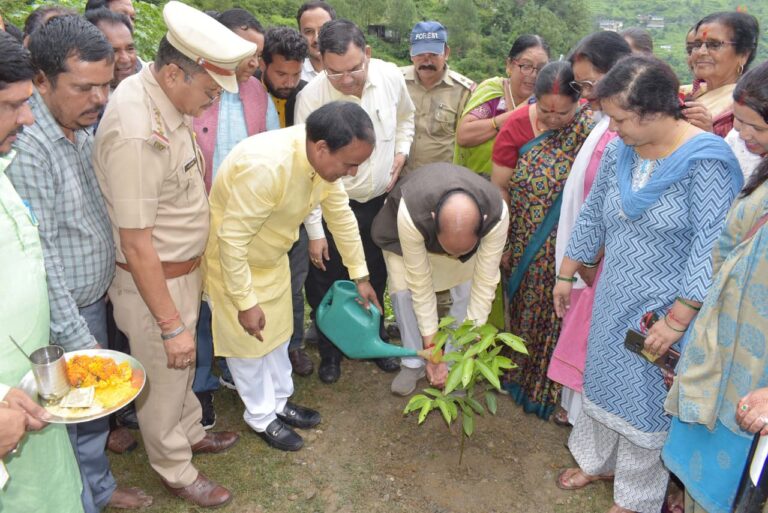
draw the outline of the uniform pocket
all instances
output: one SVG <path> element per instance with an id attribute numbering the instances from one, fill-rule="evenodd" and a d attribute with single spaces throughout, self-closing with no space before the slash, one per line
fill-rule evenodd
<path id="1" fill-rule="evenodd" d="M 454 134 L 458 113 L 449 105 L 441 102 L 439 103 L 433 104 L 433 113 L 430 124 L 430 134 L 434 136 L 441 136 L 452 135 Z"/>

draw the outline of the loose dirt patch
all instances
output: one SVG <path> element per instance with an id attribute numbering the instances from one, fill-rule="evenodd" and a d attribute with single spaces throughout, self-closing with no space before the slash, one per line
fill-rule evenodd
<path id="1" fill-rule="evenodd" d="M 553 483 L 559 469 L 574 463 L 565 445 L 569 430 L 526 414 L 506 396 L 499 396 L 497 415 L 477 419 L 475 435 L 466 442 L 463 465 L 458 465 L 460 437 L 457 430 L 449 431 L 437 412 L 419 427 L 416 416 L 403 417 L 401 413 L 408 400 L 393 396 L 388 389 L 393 375 L 385 374 L 370 362 L 343 361 L 341 381 L 331 386 L 322 384 L 315 375 L 308 378 L 295 378 L 295 402 L 319 409 L 324 419 L 318 429 L 300 431 L 306 441 L 305 449 L 293 454 L 271 449 L 249 429 L 242 419 L 242 405 L 236 393 L 225 389 L 216 392 L 217 428 L 239 431 L 242 440 L 226 454 L 195 457 L 195 464 L 209 477 L 231 488 L 236 495 L 233 503 L 219 511 L 250 513 L 282 512 L 321 513 L 507 513 L 526 512 L 578 513 L 607 511 L 612 502 L 611 484 L 601 482 L 576 492 L 560 491 Z M 112 456 L 113 471 L 121 486 L 142 486 L 155 497 L 155 504 L 146 511 L 167 513 L 199 510 L 169 496 L 160 486 L 141 447 L 128 456 Z"/>

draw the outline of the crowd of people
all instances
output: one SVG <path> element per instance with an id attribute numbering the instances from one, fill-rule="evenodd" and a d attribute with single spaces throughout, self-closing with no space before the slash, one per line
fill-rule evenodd
<path id="1" fill-rule="evenodd" d="M 317 343 L 319 381 L 330 386 L 341 378 L 343 354 L 313 320 L 324 296 L 339 279 L 353 281 L 362 305 L 381 310 L 388 295 L 397 323 L 379 326 L 380 337 L 418 351 L 433 346 L 441 316 L 492 324 L 524 338 L 528 351 L 503 378 L 503 388 L 525 411 L 570 429 L 568 445 L 577 466 L 561 470 L 552 486 L 574 491 L 601 479 L 614 483 L 611 512 L 730 512 L 754 433 L 768 435 L 768 231 L 768 62 L 755 63 L 760 23 L 746 12 L 712 12 L 692 26 L 684 42 L 694 82 L 683 86 L 669 65 L 653 56 L 653 40 L 643 29 L 589 34 L 560 61 L 552 61 L 549 43 L 535 33 L 517 36 L 505 60 L 506 75 L 476 83 L 449 67 L 448 31 L 437 21 L 419 21 L 409 35 L 411 65 L 402 67 L 373 57 L 362 30 L 322 0 L 307 1 L 296 13 L 297 27 L 265 27 L 248 10 L 201 11 L 174 0 L 162 8 L 167 30 L 151 63 L 140 60 L 133 37 L 136 15 L 130 0 L 88 0 L 84 15 L 53 4 L 32 11 L 21 30 L 6 22 L 0 32 L 0 387 L 0 506 L 9 511 L 99 512 L 106 507 L 138 509 L 154 502 L 142 489 L 118 486 L 106 453 L 137 449 L 131 429 L 139 429 L 149 464 L 170 494 L 204 508 L 231 502 L 233 493 L 196 470 L 193 455 L 224 452 L 238 442 L 238 433 L 216 430 L 215 392 L 221 385 L 238 392 L 246 425 L 274 449 L 296 452 L 304 446 L 300 430 L 321 424 L 321 413 L 292 401 L 294 377 L 316 372 L 305 342 Z M 48 425 L 46 411 L 18 385 L 30 365 L 10 336 L 28 353 L 52 342 L 70 351 L 103 347 L 130 353 L 146 368 L 147 387 L 130 406 L 102 419 L 67 425 Z M 424 379 L 442 388 L 450 369 L 444 360 L 376 358 L 381 370 L 393 373 L 391 393 L 408 397 Z M 670 474 L 684 493 L 667 494 Z M 305 297 L 313 324 L 305 330 Z M 42 464 L 48 469 L 44 484 L 37 475 Z"/>

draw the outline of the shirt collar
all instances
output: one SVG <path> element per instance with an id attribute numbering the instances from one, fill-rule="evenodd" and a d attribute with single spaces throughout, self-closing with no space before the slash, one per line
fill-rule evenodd
<path id="1" fill-rule="evenodd" d="M 12 149 L 6 153 L 0 153 L 0 175 L 4 175 L 6 170 L 13 160 L 16 154 L 14 149 Z"/>
<path id="2" fill-rule="evenodd" d="M 152 73 L 153 63 L 141 69 L 140 76 L 146 91 L 154 105 L 158 110 L 169 130 L 174 131 L 179 128 L 182 124 L 186 124 L 185 116 L 175 107 L 162 89 Z"/>
<path id="3" fill-rule="evenodd" d="M 312 75 L 313 76 L 317 75 L 318 73 L 314 68 L 309 57 L 306 57 L 303 62 L 302 67 L 304 71 Z"/>
<path id="4" fill-rule="evenodd" d="M 35 88 L 29 102 L 35 118 L 34 126 L 39 129 L 47 140 L 54 142 L 63 139 L 71 143 L 66 137 L 61 127 L 55 119 L 44 100 L 37 89 Z M 75 138 L 75 145 L 80 148 L 90 134 L 87 129 L 79 129 L 74 132 Z"/>

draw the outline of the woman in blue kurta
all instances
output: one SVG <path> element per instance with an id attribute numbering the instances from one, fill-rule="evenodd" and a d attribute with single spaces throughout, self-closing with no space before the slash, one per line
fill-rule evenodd
<path id="1" fill-rule="evenodd" d="M 753 433 L 759 431 L 768 434 L 768 343 L 768 227 L 759 224 L 768 212 L 768 108 L 768 62 L 745 74 L 734 91 L 735 125 L 750 151 L 765 156 L 727 217 L 726 227 L 713 251 L 714 279 L 700 313 L 686 336 L 685 348 L 678 369 L 678 375 L 664 407 L 674 415 L 662 456 L 669 469 L 682 480 L 686 488 L 686 511 L 724 513 L 731 512 L 742 470 L 745 466 Z"/>
<path id="2" fill-rule="evenodd" d="M 668 430 L 669 420 L 662 408 L 666 390 L 660 369 L 623 345 L 628 328 L 638 329 L 645 312 L 656 312 L 661 319 L 649 330 L 645 347 L 648 352 L 662 356 L 680 337 L 705 295 L 711 276 L 710 252 L 730 206 L 743 181 L 735 158 L 723 140 L 689 125 L 682 117 L 677 97 L 678 81 L 668 65 L 652 57 L 636 56 L 621 61 L 599 82 L 596 94 L 620 139 L 611 143 L 605 151 L 598 175 L 571 237 L 554 292 L 555 308 L 562 316 L 569 303 L 572 276 L 582 263 L 593 263 L 604 246 L 603 273 L 596 292 L 584 377 L 584 406 L 569 439 L 569 447 L 580 468 L 567 469 L 558 476 L 558 486 L 565 489 L 578 489 L 598 479 L 614 479 L 614 504 L 610 512 L 658 512 L 662 507 L 668 476 L 659 455 Z"/>

